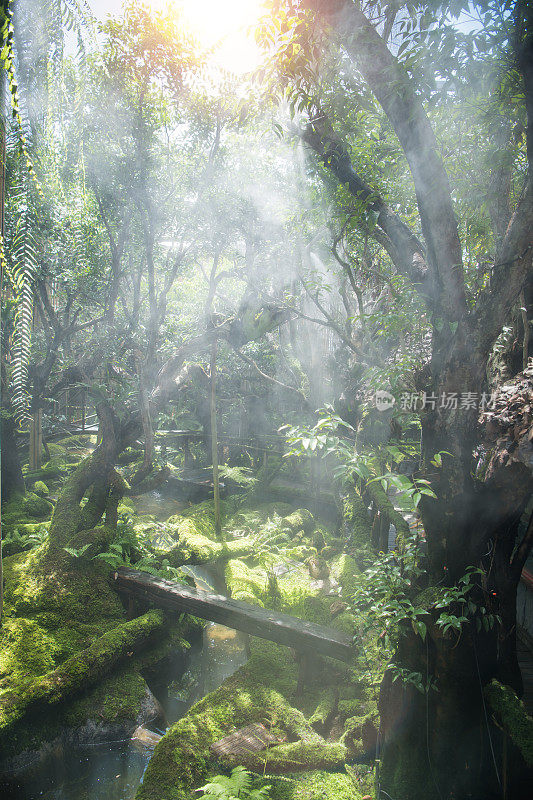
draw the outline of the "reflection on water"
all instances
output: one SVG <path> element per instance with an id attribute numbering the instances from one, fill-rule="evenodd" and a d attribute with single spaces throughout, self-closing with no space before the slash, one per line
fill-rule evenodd
<path id="1" fill-rule="evenodd" d="M 124 740 L 119 742 L 105 743 L 89 747 L 60 750 L 50 754 L 46 764 L 33 779 L 26 779 L 23 786 L 16 783 L 0 783 L 0 797 L 4 800 L 82 800 L 133 800 L 148 761 L 148 755 L 137 752 L 129 740 Z"/>
<path id="2" fill-rule="evenodd" d="M 189 667 L 179 684 L 188 688 L 188 706 L 218 687 L 247 661 L 247 646 L 248 638 L 246 634 L 210 621 L 204 629 L 202 648 L 190 651 Z M 219 593 L 226 593 L 224 581 L 211 567 L 187 566 L 182 569 L 193 577 L 198 588 Z M 183 699 L 183 694 L 179 695 Z"/>
<path id="3" fill-rule="evenodd" d="M 247 635 L 219 624 L 210 622 L 206 627 L 204 633 L 204 647 L 201 654 L 202 664 L 201 696 L 213 691 L 242 666 L 247 662 Z"/>
<path id="4" fill-rule="evenodd" d="M 152 515 L 159 521 L 166 521 L 173 515 L 181 513 L 188 504 L 184 501 L 163 496 L 160 492 L 155 491 L 132 498 L 133 503 L 138 514 L 145 515 Z"/>

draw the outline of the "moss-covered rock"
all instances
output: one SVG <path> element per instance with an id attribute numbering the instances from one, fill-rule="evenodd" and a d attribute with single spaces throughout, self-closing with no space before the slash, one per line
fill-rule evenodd
<path id="1" fill-rule="evenodd" d="M 43 675 L 21 683 L 14 690 L 3 692 L 0 698 L 0 741 L 5 740 L 14 725 L 39 705 L 54 705 L 96 683 L 113 668 L 118 661 L 146 645 L 152 635 L 163 630 L 165 623 L 163 612 L 151 611 L 141 617 L 117 626 L 94 641 L 87 647 L 64 661 L 57 667 Z M 35 632 L 36 628 L 27 620 L 18 641 L 19 647 Z M 46 643 L 41 638 L 40 661 L 50 657 L 47 652 Z M 32 645 L 30 651 L 33 655 L 35 650 Z"/>
<path id="2" fill-rule="evenodd" d="M 371 793 L 371 776 L 358 776 L 342 773 L 330 773 L 322 771 L 317 771 L 296 777 L 294 784 L 294 800 L 361 800 L 362 797 Z"/>
<path id="3" fill-rule="evenodd" d="M 315 527 L 315 521 L 313 515 L 305 508 L 299 508 L 283 519 L 283 526 L 294 534 L 301 530 L 302 530 L 307 534 L 311 534 Z"/>
<path id="4" fill-rule="evenodd" d="M 22 507 L 25 513 L 30 517 L 38 519 L 44 519 L 50 517 L 53 511 L 53 505 L 49 501 L 35 493 L 31 492 L 25 495 L 22 501 Z"/>
<path id="5" fill-rule="evenodd" d="M 188 800 L 192 787 L 197 786 L 207 774 L 211 760 L 209 749 L 212 744 L 232 730 L 254 722 L 266 723 L 273 731 L 298 741 L 248 757 L 248 765 L 252 770 L 283 771 L 306 768 L 316 760 L 337 766 L 343 764 L 347 751 L 343 745 L 329 746 L 313 730 L 302 713 L 287 701 L 286 694 L 294 691 L 296 684 L 296 665 L 287 652 L 280 660 L 280 648 L 268 642 L 254 640 L 250 661 L 218 689 L 194 705 L 187 714 L 170 729 L 157 746 L 137 795 L 138 800 Z"/>
<path id="6" fill-rule="evenodd" d="M 362 743 L 353 736 L 326 742 L 319 733 L 328 733 L 334 715 L 338 713 L 337 696 L 339 683 L 344 687 L 343 699 L 352 714 L 366 715 L 375 709 L 364 690 L 361 676 L 347 665 L 316 658 L 303 693 L 299 682 L 300 660 L 289 649 L 264 640 L 251 638 L 249 662 L 217 690 L 192 707 L 186 716 L 173 726 L 157 746 L 137 796 L 138 800 L 189 800 L 193 791 L 214 767 L 209 751 L 210 745 L 234 729 L 258 720 L 287 739 L 284 743 L 257 754 L 239 755 L 238 761 L 256 773 L 283 773 L 322 768 L 339 770 L 350 755 L 363 753 Z M 252 551 L 240 558 L 228 560 L 225 569 L 226 583 L 233 597 L 270 608 L 279 602 L 282 610 L 308 620 L 352 631 L 355 619 L 348 611 L 333 616 L 331 608 L 337 599 L 321 593 L 312 582 L 305 563 L 291 561 L 290 570 L 277 576 L 275 599 L 269 595 L 268 571 L 264 567 L 264 557 Z M 253 506 L 235 514 L 226 527 L 229 534 L 232 524 L 241 530 L 268 524 L 281 563 L 294 553 L 294 544 L 286 537 L 286 545 L 277 536 L 284 522 L 271 511 L 261 514 L 262 523 Z M 332 563 L 332 579 L 343 580 L 348 593 L 353 592 L 359 571 L 356 561 L 348 556 L 337 556 Z M 352 783 L 346 775 L 337 782 L 344 788 Z M 341 718 L 339 737 L 342 733 L 342 722 L 349 714 L 345 713 Z M 296 793 L 301 786 L 296 782 Z"/>
<path id="7" fill-rule="evenodd" d="M 228 560 L 225 571 L 225 578 L 227 586 L 229 587 L 233 598 L 254 604 L 264 606 L 263 598 L 267 584 L 267 579 L 265 571 L 258 567 L 250 567 L 244 561 L 237 559 Z"/>
<path id="8" fill-rule="evenodd" d="M 182 514 L 170 517 L 165 525 L 169 540 L 166 546 L 159 548 L 160 555 L 167 559 L 173 567 L 185 564 L 202 564 L 220 559 L 227 560 L 253 553 L 253 541 L 247 537 L 225 541 L 217 540 L 215 529 L 214 507 L 212 501 L 206 501 L 193 507 Z M 222 503 L 222 518 L 224 519 L 227 507 Z"/>
<path id="9" fill-rule="evenodd" d="M 92 718 L 98 725 L 111 724 L 115 726 L 127 718 L 133 730 L 140 700 L 147 694 L 146 684 L 140 673 L 154 659 L 162 661 L 170 650 L 179 646 L 180 636 L 187 628 L 187 622 L 161 625 L 159 612 L 148 617 L 148 627 L 153 623 L 162 636 L 142 657 L 134 657 L 135 648 L 127 637 L 140 623 L 133 621 L 133 628 L 125 627 L 125 612 L 122 602 L 109 583 L 109 566 L 101 561 L 73 558 L 62 549 L 50 549 L 46 544 L 31 551 L 5 559 L 5 614 L 0 635 L 0 708 L 4 711 L 3 723 L 9 733 L 1 743 L 4 758 L 26 749 L 38 749 L 42 743 L 60 736 L 65 727 L 83 727 Z M 23 712 L 44 703 L 48 712 L 26 721 Z M 128 663 L 115 677 L 109 670 L 116 670 L 122 652 Z M 61 701 L 63 689 L 70 699 L 67 704 Z M 137 631 L 139 641 L 148 631 Z M 89 536 L 90 532 L 82 531 L 79 536 Z"/>
<path id="10" fill-rule="evenodd" d="M 33 488 L 33 492 L 41 497 L 47 497 L 49 494 L 49 488 L 43 480 L 39 480 L 34 483 Z"/>

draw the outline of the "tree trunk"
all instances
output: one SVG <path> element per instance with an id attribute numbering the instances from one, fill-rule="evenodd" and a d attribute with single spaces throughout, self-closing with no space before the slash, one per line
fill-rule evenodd
<path id="1" fill-rule="evenodd" d="M 216 369 L 217 343 L 215 339 L 212 346 L 210 367 L 211 375 L 210 417 L 211 423 L 211 447 L 213 478 L 214 503 L 215 517 L 215 528 L 217 535 L 220 535 L 221 529 L 220 502 L 219 479 L 217 422 L 216 409 Z"/>

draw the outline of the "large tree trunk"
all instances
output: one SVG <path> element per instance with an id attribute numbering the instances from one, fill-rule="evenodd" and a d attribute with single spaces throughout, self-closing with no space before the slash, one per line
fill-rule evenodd
<path id="1" fill-rule="evenodd" d="M 438 689 L 423 693 L 386 673 L 379 702 L 382 719 L 382 761 L 381 786 L 385 796 L 399 800 L 452 800 L 485 800 L 500 796 L 501 749 L 499 735 L 484 707 L 482 689 L 496 676 L 519 688 L 515 641 L 516 588 L 523 558 L 532 543 L 529 535 L 514 552 L 519 520 L 532 489 L 531 472 L 520 465 L 476 477 L 475 453 L 481 442 L 476 401 L 470 409 L 441 406 L 442 396 L 476 397 L 487 388 L 486 366 L 493 344 L 507 321 L 531 270 L 531 231 L 533 227 L 533 16 L 530 5 L 520 0 L 515 7 L 517 62 L 523 78 L 526 99 L 529 176 L 525 190 L 501 238 L 488 289 L 482 291 L 472 312 L 465 300 L 462 252 L 449 184 L 431 126 L 415 86 L 372 23 L 352 0 L 306 0 L 306 5 L 320 12 L 340 39 L 384 111 L 401 144 L 413 178 L 425 247 L 358 172 L 349 152 L 319 105 L 302 137 L 323 163 L 359 200 L 363 199 L 377 214 L 376 240 L 386 249 L 397 271 L 410 281 L 428 308 L 433 324 L 431 362 L 417 385 L 429 400 L 422 414 L 422 476 L 430 480 L 437 499 L 424 497 L 420 507 L 428 548 L 428 583 L 435 592 L 456 584 L 469 566 L 481 566 L 485 575 L 476 589 L 477 603 L 503 620 L 500 625 L 477 632 L 473 619 L 463 625 L 459 642 L 447 638 L 429 622 L 426 642 L 409 631 L 400 637 L 395 663 L 406 670 L 436 679 Z M 442 467 L 430 463 L 443 450 Z M 426 603 L 434 624 L 437 611 Z"/>

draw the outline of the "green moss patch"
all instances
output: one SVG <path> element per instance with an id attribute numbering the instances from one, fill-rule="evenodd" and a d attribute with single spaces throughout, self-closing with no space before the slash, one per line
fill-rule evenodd
<path id="1" fill-rule="evenodd" d="M 485 695 L 495 715 L 505 731 L 520 751 L 528 766 L 533 768 L 533 718 L 527 714 L 523 703 L 511 688 L 493 680 L 485 689 Z"/>

